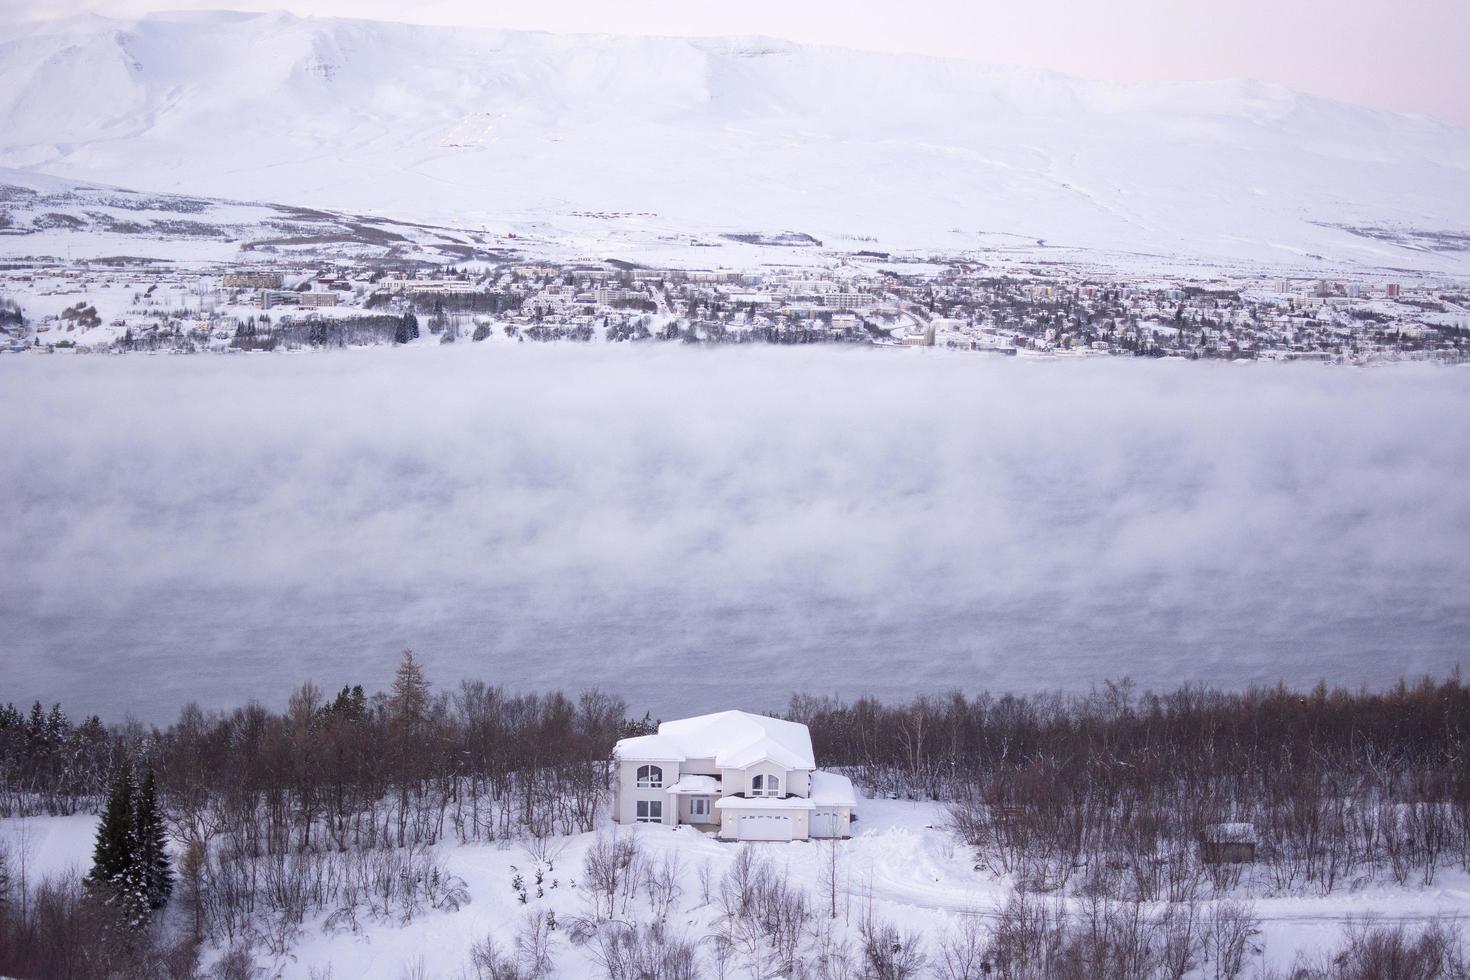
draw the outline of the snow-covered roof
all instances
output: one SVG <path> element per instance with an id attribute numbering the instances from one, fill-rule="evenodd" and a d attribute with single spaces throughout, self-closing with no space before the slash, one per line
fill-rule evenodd
<path id="1" fill-rule="evenodd" d="M 696 795 L 717 795 L 720 791 L 720 781 L 716 777 L 705 775 L 691 775 L 687 774 L 681 776 L 678 781 L 668 788 L 668 792 L 673 794 Z"/>
<path id="2" fill-rule="evenodd" d="M 1258 839 L 1256 827 L 1252 823 L 1244 822 L 1228 822 L 1208 825 L 1204 830 L 1203 839 L 1211 843 L 1256 843 Z"/>
<path id="3" fill-rule="evenodd" d="M 850 778 L 838 774 L 819 770 L 812 773 L 810 779 L 810 798 L 816 806 L 838 806 L 855 807 L 857 802 L 855 793 Z"/>
<path id="4" fill-rule="evenodd" d="M 815 764 L 809 747 L 804 756 L 799 751 L 793 751 L 773 739 L 763 738 L 716 756 L 716 764 L 722 768 L 743 769 L 754 764 L 769 760 L 787 769 L 809 769 Z"/>
<path id="5" fill-rule="evenodd" d="M 776 798 L 772 797 L 751 797 L 727 796 L 715 801 L 715 808 L 721 809 L 792 810 L 810 810 L 816 807 L 811 799 L 795 797 Z"/>
<path id="6" fill-rule="evenodd" d="M 808 728 L 802 724 L 736 710 L 732 710 L 660 723 L 657 734 L 621 739 L 614 748 L 614 758 L 641 761 L 684 761 L 688 759 L 712 759 L 717 768 L 741 769 L 768 760 L 788 769 L 815 769 L 815 762 Z"/>
<path id="7" fill-rule="evenodd" d="M 658 761 L 681 762 L 687 758 L 676 742 L 659 734 L 654 734 L 621 739 L 616 743 L 613 754 L 615 758 L 643 761 Z"/>

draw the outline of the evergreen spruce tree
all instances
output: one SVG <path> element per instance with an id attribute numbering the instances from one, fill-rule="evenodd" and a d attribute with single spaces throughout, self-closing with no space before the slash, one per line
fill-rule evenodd
<path id="1" fill-rule="evenodd" d="M 133 830 L 133 784 L 130 764 L 124 759 L 117 770 L 96 835 L 93 866 L 87 878 L 89 889 L 105 897 L 115 894 L 126 879 L 133 860 L 132 834 Z"/>
<path id="2" fill-rule="evenodd" d="M 360 683 L 352 687 L 349 699 L 349 716 L 354 720 L 361 720 L 367 717 L 367 704 L 364 689 Z"/>
<path id="3" fill-rule="evenodd" d="M 366 699 L 363 687 L 359 684 L 350 686 L 345 685 L 330 705 L 323 710 L 325 714 L 342 720 L 359 721 L 366 717 Z"/>
<path id="4" fill-rule="evenodd" d="M 94 865 L 87 879 L 88 890 L 111 909 L 125 926 L 137 929 L 146 919 L 149 912 L 141 867 L 138 862 L 138 842 L 136 834 L 136 793 L 130 764 L 124 758 L 116 774 L 98 830 L 94 851 Z"/>
<path id="5" fill-rule="evenodd" d="M 0 842 L 0 917 L 2 917 L 6 906 L 10 899 L 11 884 L 10 859 L 8 847 L 4 842 Z"/>
<path id="6" fill-rule="evenodd" d="M 158 910 L 166 905 L 173 888 L 174 876 L 166 848 L 163 816 L 157 800 L 154 771 L 150 768 L 145 776 L 137 796 L 134 814 L 135 861 L 147 907 L 151 910 Z"/>
<path id="7" fill-rule="evenodd" d="M 403 344 L 419 337 L 419 330 L 416 316 L 411 312 L 406 312 L 401 318 L 395 331 L 395 343 Z"/>

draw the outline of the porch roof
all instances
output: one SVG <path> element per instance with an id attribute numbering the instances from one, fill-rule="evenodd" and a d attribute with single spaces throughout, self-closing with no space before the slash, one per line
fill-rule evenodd
<path id="1" fill-rule="evenodd" d="M 668 787 L 668 793 L 682 795 L 718 795 L 721 789 L 720 780 L 715 777 L 706 775 L 693 775 L 687 774 L 681 776 L 675 783 Z"/>

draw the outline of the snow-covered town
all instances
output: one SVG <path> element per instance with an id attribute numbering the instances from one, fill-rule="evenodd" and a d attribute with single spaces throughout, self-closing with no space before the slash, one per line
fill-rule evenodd
<path id="1" fill-rule="evenodd" d="M 66 263 L 12 260 L 0 267 L 0 350 L 16 353 L 242 352 L 403 343 L 641 342 L 810 344 L 827 343 L 936 348 L 1002 356 L 1120 356 L 1361 362 L 1410 359 L 1458 362 L 1470 355 L 1470 285 L 1432 277 L 1342 280 L 1239 274 L 1196 280 L 1091 275 L 1041 265 L 994 268 L 973 259 L 865 257 L 818 266 L 767 266 L 745 271 L 651 267 L 620 261 L 466 263 L 442 266 L 310 261 L 218 266 L 125 260 Z"/>

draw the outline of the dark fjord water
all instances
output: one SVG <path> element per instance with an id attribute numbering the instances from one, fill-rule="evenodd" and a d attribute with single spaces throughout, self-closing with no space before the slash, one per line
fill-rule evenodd
<path id="1" fill-rule="evenodd" d="M 996 363 L 934 352 L 551 349 L 410 350 L 248 358 L 7 359 L 0 366 L 0 407 L 8 423 L 0 467 L 0 700 L 61 700 L 72 710 L 166 722 L 185 700 L 218 708 L 254 697 L 279 705 L 296 683 L 385 685 L 401 647 L 415 647 L 440 685 L 474 676 L 519 689 L 605 687 L 662 716 L 726 706 L 778 708 L 793 691 L 895 697 L 954 690 L 1079 690 L 1127 674 L 1147 688 L 1187 682 L 1385 685 L 1403 675 L 1446 674 L 1470 656 L 1470 371 L 1412 366 L 1375 369 L 1119 362 Z"/>

